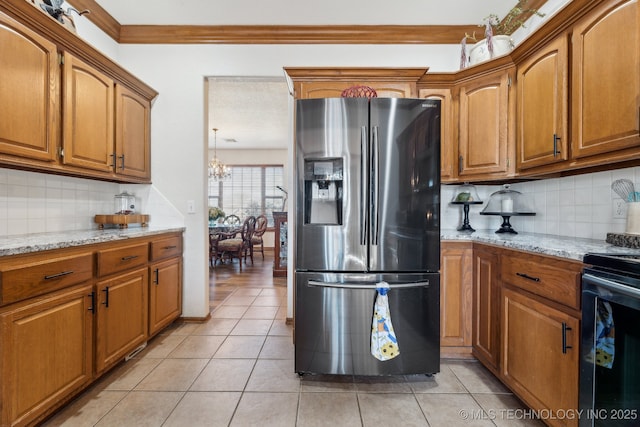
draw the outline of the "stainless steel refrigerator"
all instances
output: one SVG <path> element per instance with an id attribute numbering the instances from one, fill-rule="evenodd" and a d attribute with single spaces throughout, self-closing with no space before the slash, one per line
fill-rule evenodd
<path id="1" fill-rule="evenodd" d="M 299 374 L 308 373 L 366 375 L 426 374 L 439 372 L 439 353 L 440 183 L 440 104 L 439 100 L 382 98 L 327 98 L 296 101 L 296 176 L 295 339 L 295 369 Z M 389 283 L 388 304 L 400 354 L 391 360 L 380 361 L 371 354 L 372 317 L 377 284 L 383 281 Z"/>

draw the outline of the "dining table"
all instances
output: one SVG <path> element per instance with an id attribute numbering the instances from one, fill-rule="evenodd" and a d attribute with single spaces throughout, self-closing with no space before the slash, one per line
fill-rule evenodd
<path id="1" fill-rule="evenodd" d="M 226 238 L 240 231 L 242 226 L 237 225 L 221 224 L 217 223 L 213 224 L 209 223 L 209 234 L 212 235 L 216 235 L 216 234 L 221 236 L 221 238 Z"/>

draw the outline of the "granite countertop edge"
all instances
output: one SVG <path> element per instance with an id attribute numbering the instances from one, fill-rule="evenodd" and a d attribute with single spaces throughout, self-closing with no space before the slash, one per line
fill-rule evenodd
<path id="1" fill-rule="evenodd" d="M 640 249 L 612 245 L 604 240 L 591 239 L 532 233 L 506 234 L 496 233 L 492 230 L 477 230 L 471 233 L 454 230 L 441 230 L 441 241 L 470 241 L 484 243 L 546 255 L 581 261 L 586 253 L 600 253 L 617 254 L 630 253 L 640 255 Z"/>
<path id="2" fill-rule="evenodd" d="M 101 243 L 128 239 L 172 232 L 184 232 L 185 227 L 133 227 L 120 229 L 118 228 L 104 229 L 80 230 L 50 233 L 37 233 L 11 236 L 7 236 L 0 238 L 0 257 L 33 253 L 43 251 Z"/>
<path id="3" fill-rule="evenodd" d="M 469 241 L 483 243 L 574 260 L 581 261 L 586 253 L 631 253 L 640 255 L 640 249 L 616 246 L 601 240 L 569 237 L 534 233 L 502 234 L 496 233 L 492 230 L 477 230 L 472 233 L 458 231 L 454 229 L 442 229 L 440 235 L 441 241 Z M 0 257 L 38 252 L 127 239 L 171 232 L 184 232 L 186 227 L 172 226 L 163 227 L 153 226 L 141 227 L 84 230 L 50 233 L 37 233 L 24 235 L 8 236 L 0 238 Z"/>

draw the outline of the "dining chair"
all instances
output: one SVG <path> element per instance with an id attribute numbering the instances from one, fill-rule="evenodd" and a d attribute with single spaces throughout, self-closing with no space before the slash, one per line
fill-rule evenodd
<path id="1" fill-rule="evenodd" d="M 217 257 L 221 258 L 228 257 L 232 263 L 233 258 L 238 258 L 240 271 L 242 271 L 242 261 L 243 257 L 246 265 L 247 255 L 249 255 L 253 265 L 253 255 L 251 241 L 252 236 L 255 228 L 256 218 L 252 216 L 248 216 L 244 221 L 239 231 L 237 231 L 233 237 L 220 240 L 217 243 Z"/>
<path id="2" fill-rule="evenodd" d="M 264 260 L 264 243 L 263 236 L 266 231 L 268 222 L 267 218 L 263 213 L 256 218 L 256 223 L 255 230 L 253 234 L 251 242 L 252 246 L 252 251 L 254 246 L 260 245 L 260 251 Z"/>
<path id="3" fill-rule="evenodd" d="M 240 225 L 242 221 L 240 219 L 237 215 L 232 214 L 227 216 L 223 219 L 223 224 L 226 225 L 234 226 L 238 226 Z"/>
<path id="4" fill-rule="evenodd" d="M 223 235 L 218 232 L 209 232 L 209 262 L 210 266 L 215 268 L 217 260 L 220 259 L 220 254 L 218 246 L 219 241 L 223 239 Z"/>

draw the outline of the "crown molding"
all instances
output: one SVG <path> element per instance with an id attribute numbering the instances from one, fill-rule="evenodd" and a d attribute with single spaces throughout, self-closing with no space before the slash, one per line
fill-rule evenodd
<path id="1" fill-rule="evenodd" d="M 68 0 L 78 10 L 89 9 L 91 13 L 84 16 L 117 42 L 121 44 L 458 44 L 464 36 L 478 30 L 478 25 L 299 25 L 122 25 L 94 0 Z M 548 0 L 529 0 L 525 7 L 536 10 Z"/>
<path id="2" fill-rule="evenodd" d="M 465 33 L 470 33 L 478 29 L 476 25 L 334 25 L 158 25 L 122 25 L 116 20 L 94 0 L 69 0 L 70 4 L 78 10 L 88 9 L 91 13 L 83 16 L 120 44 L 456 44 L 460 42 Z"/>
<path id="3" fill-rule="evenodd" d="M 95 25 L 113 39 L 117 42 L 119 42 L 122 25 L 105 10 L 94 0 L 69 0 L 70 4 L 79 11 L 86 10 L 91 12 L 87 15 L 83 15 L 83 17 L 88 19 Z"/>
<path id="4" fill-rule="evenodd" d="M 384 25 L 380 26 L 358 25 L 348 26 L 326 25 L 246 25 L 212 26 L 160 26 L 126 25 L 121 27 L 120 43 L 151 44 L 451 44 L 459 43 L 466 32 L 473 31 L 477 26 L 451 26 L 443 25 L 421 26 Z"/>
<path id="5" fill-rule="evenodd" d="M 294 81 L 312 81 L 316 80 L 323 81 L 327 80 L 336 81 L 349 81 L 366 79 L 368 81 L 381 81 L 385 82 L 394 81 L 409 81 L 416 82 L 425 75 L 428 70 L 426 67 L 404 68 L 389 67 L 381 68 L 356 67 L 284 67 L 286 74 Z"/>

